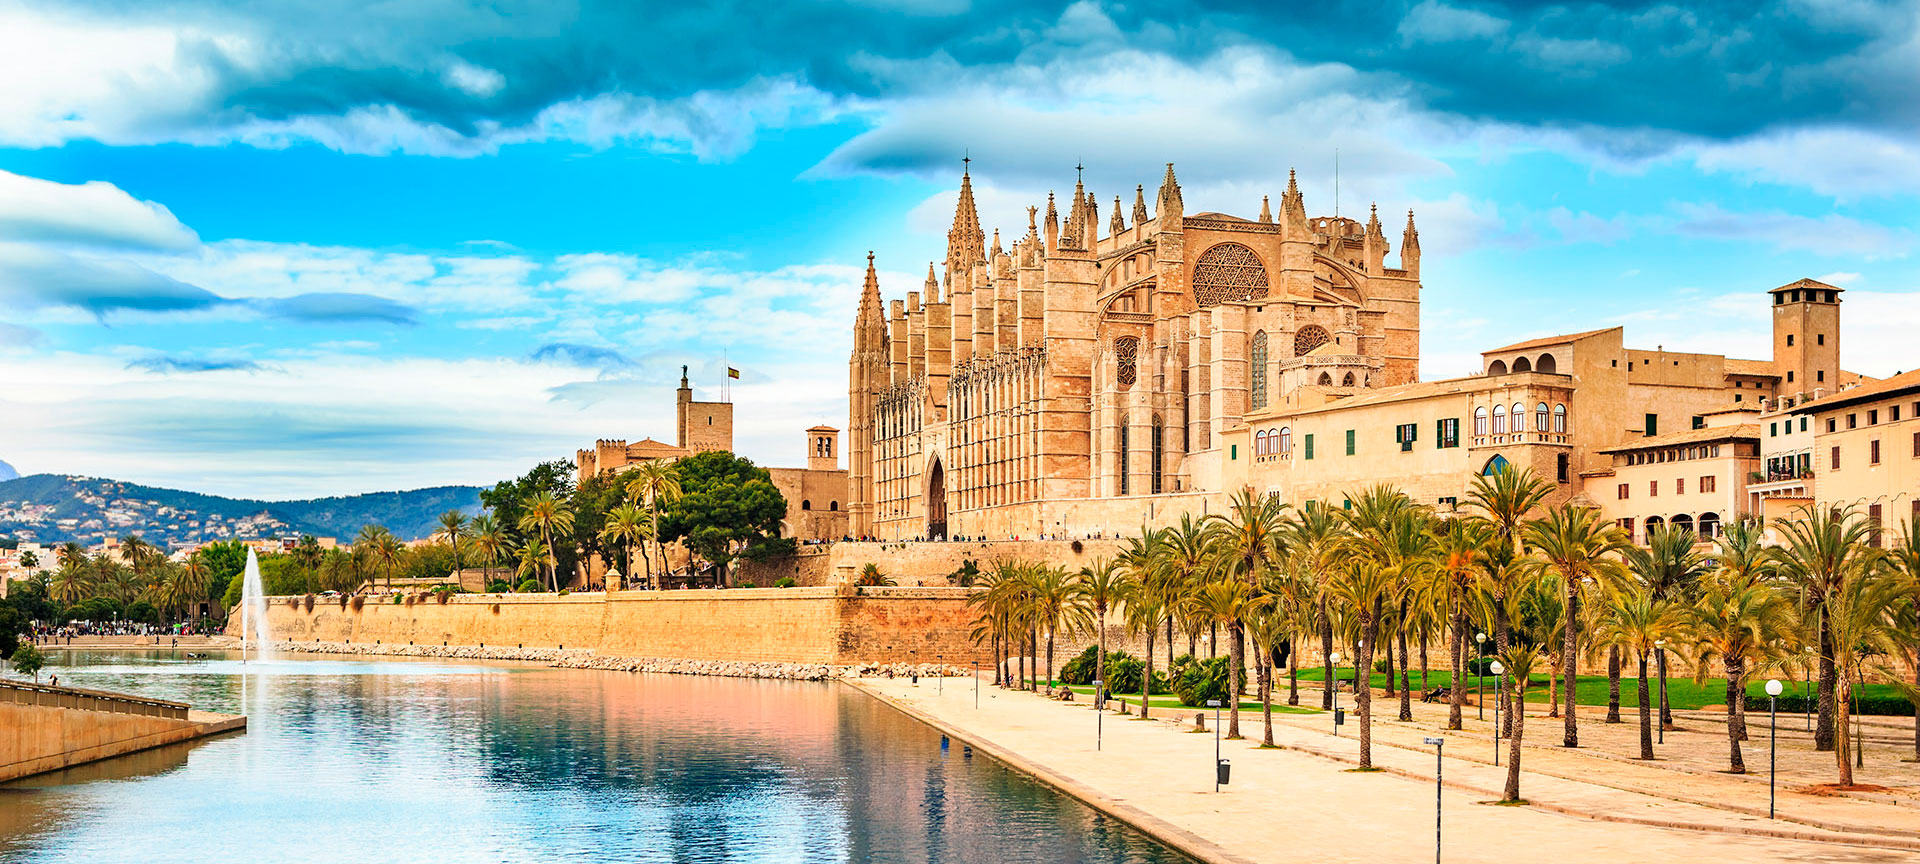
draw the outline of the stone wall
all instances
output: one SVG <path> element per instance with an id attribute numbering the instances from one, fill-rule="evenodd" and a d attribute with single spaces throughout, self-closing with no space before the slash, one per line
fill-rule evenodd
<path id="1" fill-rule="evenodd" d="M 458 595 L 443 604 L 429 600 L 417 603 L 367 602 L 359 608 L 317 602 L 311 610 L 293 598 L 272 598 L 268 614 L 275 638 L 288 641 L 584 649 L 606 656 L 768 662 L 849 664 L 984 660 L 989 652 L 973 647 L 968 637 L 974 616 L 962 588 L 765 588 L 556 595 Z"/>
<path id="2" fill-rule="evenodd" d="M 0 782 L 244 727 L 245 718 L 222 715 L 188 715 L 183 705 L 125 698 L 101 698 L 114 695 L 72 689 L 6 684 L 0 691 Z M 150 709 L 149 713 L 134 713 L 131 709 Z"/>

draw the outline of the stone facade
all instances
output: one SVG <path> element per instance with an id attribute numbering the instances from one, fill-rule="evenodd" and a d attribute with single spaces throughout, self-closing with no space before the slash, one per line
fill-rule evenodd
<path id="1" fill-rule="evenodd" d="M 1841 392 L 1795 405 L 1782 418 L 1782 422 L 1808 420 L 1812 436 L 1810 467 L 1801 482 L 1811 485 L 1811 501 L 1821 507 L 1848 508 L 1879 526 L 1874 542 L 1885 547 L 1904 535 L 1920 517 L 1920 371 L 1911 371 L 1882 380 L 1844 387 Z"/>
<path id="2" fill-rule="evenodd" d="M 1396 268 L 1387 266 L 1389 245 L 1380 221 L 1308 216 L 1302 195 L 1290 180 L 1277 217 L 1263 200 L 1259 219 L 1185 212 L 1180 187 L 1169 164 L 1150 215 L 1142 186 L 1128 214 L 1117 197 L 1105 221 L 1096 196 L 1077 181 L 1063 220 L 1051 198 L 1043 222 L 1031 207 L 1026 235 L 1006 247 L 983 231 L 965 172 L 944 266 L 930 265 L 925 286 L 884 304 L 871 258 L 856 320 L 849 369 L 852 534 L 883 539 L 958 536 L 1025 537 L 1084 534 L 1210 507 L 1222 495 L 1222 441 L 1244 418 L 1303 386 L 1344 394 L 1413 383 L 1419 370 L 1419 239 L 1409 212 Z"/>

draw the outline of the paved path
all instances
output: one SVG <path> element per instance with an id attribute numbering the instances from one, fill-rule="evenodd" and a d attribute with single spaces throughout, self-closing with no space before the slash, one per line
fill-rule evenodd
<path id="1" fill-rule="evenodd" d="M 1104 714 L 1104 750 L 1094 751 L 1095 715 L 1085 704 L 1063 704 L 982 684 L 977 710 L 970 679 L 948 679 L 943 694 L 933 681 L 859 679 L 853 684 L 1208 861 L 1421 861 L 1433 854 L 1433 751 L 1381 745 L 1374 755 L 1381 774 L 1348 771 L 1358 742 L 1302 726 L 1311 716 L 1275 726 L 1277 750 L 1256 750 L 1255 740 L 1222 743 L 1222 755 L 1233 763 L 1233 783 L 1217 795 L 1212 786 L 1213 735 L 1188 732 L 1173 723 Z M 1720 860 L 1818 862 L 1920 862 L 1920 842 L 1901 837 L 1844 834 L 1580 781 L 1528 773 L 1521 788 L 1534 807 L 1494 806 L 1505 769 L 1449 757 L 1442 803 L 1446 821 L 1445 861 L 1511 861 L 1516 852 L 1531 860 Z M 1529 718 L 1529 733 L 1558 733 Z M 1452 748 L 1472 747 L 1471 739 L 1450 739 Z M 1258 716 L 1242 726 L 1258 736 Z"/>

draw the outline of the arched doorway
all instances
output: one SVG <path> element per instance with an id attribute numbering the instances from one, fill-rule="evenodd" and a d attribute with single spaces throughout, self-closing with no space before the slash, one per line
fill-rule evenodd
<path id="1" fill-rule="evenodd" d="M 945 539 L 947 534 L 947 506 L 943 464 L 936 458 L 929 473 L 928 500 L 928 519 L 927 538 L 932 539 Z"/>
<path id="2" fill-rule="evenodd" d="M 1501 471 L 1510 469 L 1510 463 L 1501 455 L 1496 454 L 1487 462 L 1481 473 L 1486 476 L 1493 476 L 1498 475 Z"/>

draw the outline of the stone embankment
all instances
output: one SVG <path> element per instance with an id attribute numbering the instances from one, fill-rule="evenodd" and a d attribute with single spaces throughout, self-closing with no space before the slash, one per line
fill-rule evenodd
<path id="1" fill-rule="evenodd" d="M 442 659 L 509 660 L 537 662 L 560 668 L 811 681 L 847 678 L 884 678 L 933 677 L 943 672 L 948 677 L 966 676 L 968 671 L 949 665 L 900 663 L 839 665 L 804 663 L 725 661 L 660 658 L 640 658 L 596 655 L 593 651 L 576 649 L 377 644 L 329 642 L 284 642 L 274 644 L 274 650 L 298 653 L 419 657 Z"/>

